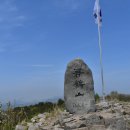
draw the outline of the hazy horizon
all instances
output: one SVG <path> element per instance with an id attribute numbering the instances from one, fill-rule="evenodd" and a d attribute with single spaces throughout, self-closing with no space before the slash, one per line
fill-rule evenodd
<path id="1" fill-rule="evenodd" d="M 79 57 L 84 60 L 93 72 L 95 91 L 100 94 L 102 90 L 101 85 L 99 53 L 97 27 L 93 17 L 93 9 L 95 0 L 91 1 L 91 0 L 42 0 L 37 1 L 33 0 L 24 0 L 20 1 L 16 0 L 1 0 L 0 3 L 0 89 L 0 101 L 4 102 L 11 101 L 22 101 L 26 102 L 39 101 L 53 98 L 54 97 L 63 97 L 64 91 L 64 74 L 68 63 L 72 60 Z M 100 0 L 103 15 L 102 32 L 102 37 L 103 59 L 106 93 L 113 91 L 117 91 L 121 93 L 130 93 L 130 59 L 129 61 L 130 53 L 130 24 L 130 15 L 128 15 L 130 1 L 126 0 L 127 1 L 106 1 Z"/>

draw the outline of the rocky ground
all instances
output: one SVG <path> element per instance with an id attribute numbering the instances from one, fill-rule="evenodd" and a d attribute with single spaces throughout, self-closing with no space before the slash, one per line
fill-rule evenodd
<path id="1" fill-rule="evenodd" d="M 96 105 L 97 107 L 97 108 L 96 112 L 85 114 L 80 115 L 70 114 L 70 113 L 65 111 L 61 112 L 59 112 L 56 114 L 50 116 L 50 114 L 48 113 L 39 114 L 39 115 L 33 118 L 32 118 L 30 122 L 22 122 L 21 124 L 17 125 L 15 130 L 130 130 L 130 103 L 126 103 L 122 102 L 118 103 L 110 102 L 106 104 L 104 104 L 100 103 Z"/>

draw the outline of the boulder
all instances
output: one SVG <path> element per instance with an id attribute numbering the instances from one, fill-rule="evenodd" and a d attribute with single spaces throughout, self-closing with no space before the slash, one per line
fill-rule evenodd
<path id="1" fill-rule="evenodd" d="M 76 59 L 72 61 L 68 64 L 65 74 L 64 90 L 64 94 L 65 104 L 67 110 L 71 113 L 81 114 L 90 112 L 94 112 L 95 110 L 95 99 L 94 94 L 95 96 L 94 87 L 94 83 L 93 79 L 92 72 L 85 62 L 81 59 Z"/>

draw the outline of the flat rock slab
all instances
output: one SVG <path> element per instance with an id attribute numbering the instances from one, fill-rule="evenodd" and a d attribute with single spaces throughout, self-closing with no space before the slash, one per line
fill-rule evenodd
<path id="1" fill-rule="evenodd" d="M 100 125 L 93 125 L 95 126 L 91 126 L 82 128 L 73 129 L 76 130 L 106 130 L 105 127 L 106 126 Z"/>
<path id="2" fill-rule="evenodd" d="M 72 61 L 68 64 L 65 74 L 64 90 L 64 94 L 65 104 L 67 110 L 71 113 L 81 114 L 83 113 L 90 112 L 94 112 L 95 110 L 95 106 L 94 89 L 94 85 L 92 73 L 88 66 L 87 65 L 83 60 L 79 59 L 76 59 Z"/>

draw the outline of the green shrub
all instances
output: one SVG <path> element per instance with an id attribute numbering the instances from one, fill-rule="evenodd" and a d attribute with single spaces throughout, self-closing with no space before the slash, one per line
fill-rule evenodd
<path id="1" fill-rule="evenodd" d="M 97 92 L 95 95 L 95 101 L 98 102 L 100 101 L 100 97 Z"/>

